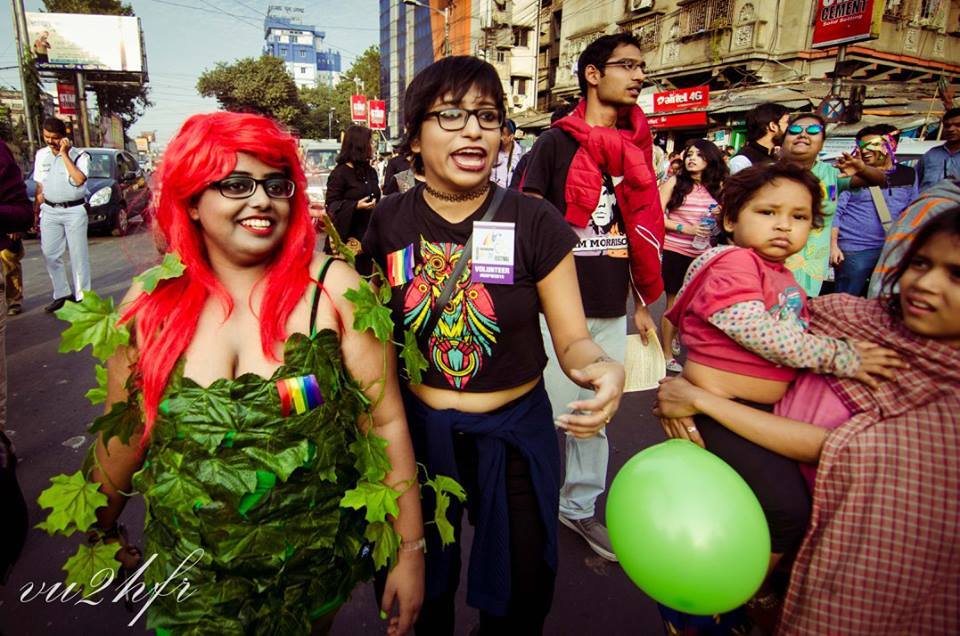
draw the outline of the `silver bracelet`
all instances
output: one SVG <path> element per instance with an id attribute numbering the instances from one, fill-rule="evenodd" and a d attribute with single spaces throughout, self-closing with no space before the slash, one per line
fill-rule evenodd
<path id="1" fill-rule="evenodd" d="M 426 542 L 424 536 L 419 539 L 414 541 L 408 541 L 400 543 L 399 552 L 425 551 L 426 546 Z"/>

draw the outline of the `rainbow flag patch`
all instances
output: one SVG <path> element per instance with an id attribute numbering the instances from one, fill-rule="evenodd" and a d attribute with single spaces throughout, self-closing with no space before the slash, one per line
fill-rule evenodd
<path id="1" fill-rule="evenodd" d="M 275 383 L 279 395 L 282 417 L 288 417 L 292 413 L 297 415 L 302 414 L 324 403 L 324 401 L 315 375 L 311 374 L 296 377 L 281 379 Z"/>
<path id="2" fill-rule="evenodd" d="M 408 282 L 414 278 L 414 246 L 412 243 L 405 248 L 389 253 L 386 258 L 386 272 L 388 283 L 391 287 L 398 286 Z"/>

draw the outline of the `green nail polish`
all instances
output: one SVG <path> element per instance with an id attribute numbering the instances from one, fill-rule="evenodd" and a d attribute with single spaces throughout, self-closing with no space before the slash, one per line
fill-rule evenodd
<path id="1" fill-rule="evenodd" d="M 382 610 L 381 610 L 379 615 L 381 620 L 386 620 L 388 616 L 386 611 Z"/>

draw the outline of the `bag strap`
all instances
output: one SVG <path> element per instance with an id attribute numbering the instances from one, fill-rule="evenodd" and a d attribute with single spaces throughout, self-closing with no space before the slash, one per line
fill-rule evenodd
<path id="1" fill-rule="evenodd" d="M 868 188 L 875 205 L 876 210 L 885 232 L 887 232 L 892 222 L 892 218 L 881 189 L 879 186 L 872 186 Z"/>
<path id="2" fill-rule="evenodd" d="M 314 287 L 311 308 L 309 327 L 309 332 L 311 337 L 316 335 L 315 321 L 317 317 L 320 293 L 327 273 L 331 264 L 335 259 L 330 256 L 324 263 L 318 274 L 317 283 Z"/>
<path id="3" fill-rule="evenodd" d="M 472 244 L 473 232 L 471 228 L 471 233 L 466 242 L 461 253 L 461 257 L 448 278 L 446 283 L 421 334 L 425 334 L 427 338 L 433 333 L 444 309 L 451 299 L 457 283 L 467 265 L 472 253 Z M 501 188 L 491 181 L 491 186 L 495 191 L 491 202 L 487 210 L 481 219 L 481 222 L 490 221 L 496 213 L 505 195 L 506 188 Z"/>

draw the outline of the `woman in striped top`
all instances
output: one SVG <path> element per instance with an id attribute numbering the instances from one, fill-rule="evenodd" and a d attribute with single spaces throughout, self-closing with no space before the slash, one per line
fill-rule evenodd
<path id="1" fill-rule="evenodd" d="M 712 142 L 700 139 L 690 141 L 682 154 L 683 162 L 681 170 L 660 186 L 661 201 L 665 212 L 665 235 L 663 259 L 663 275 L 666 294 L 666 312 L 670 310 L 682 285 L 685 274 L 691 262 L 711 245 L 708 241 L 704 247 L 694 246 L 694 239 L 698 234 L 707 235 L 709 230 L 701 229 L 701 218 L 711 213 L 711 206 L 717 205 L 723 180 L 728 176 L 728 169 L 720 151 Z M 674 326 L 664 317 L 661 321 L 662 345 L 668 371 L 678 373 L 682 370 L 673 353 Z"/>

